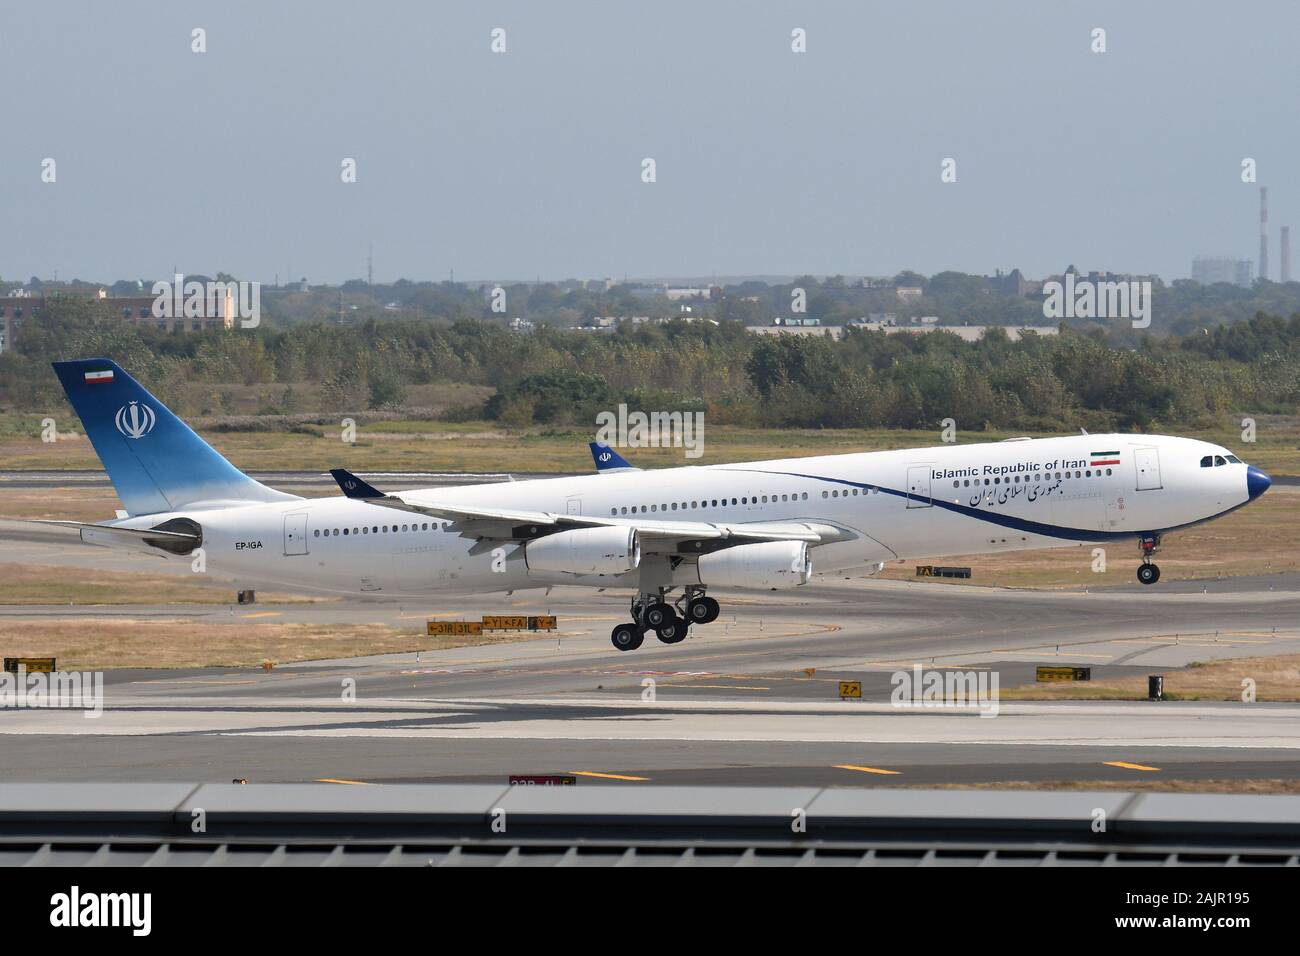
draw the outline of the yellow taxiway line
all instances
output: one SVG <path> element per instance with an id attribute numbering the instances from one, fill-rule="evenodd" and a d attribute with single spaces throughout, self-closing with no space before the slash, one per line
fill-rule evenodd
<path id="1" fill-rule="evenodd" d="M 901 775 L 900 771 L 846 764 L 840 765 L 833 765 L 835 769 L 840 769 L 865 773 L 883 775 Z"/>
<path id="2" fill-rule="evenodd" d="M 594 778 L 607 779 L 626 781 L 646 781 L 650 778 L 636 776 L 572 770 L 568 774 L 575 776 L 582 776 Z"/>

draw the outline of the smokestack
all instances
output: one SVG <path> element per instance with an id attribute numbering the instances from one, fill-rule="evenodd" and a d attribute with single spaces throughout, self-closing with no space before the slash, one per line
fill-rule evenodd
<path id="1" fill-rule="evenodd" d="M 1284 283 L 1290 281 L 1291 277 L 1291 266 L 1290 237 L 1289 226 L 1282 226 L 1280 232 L 1280 281 Z"/>
<path id="2" fill-rule="evenodd" d="M 1269 278 L 1268 240 L 1267 225 L 1268 221 L 1267 206 L 1267 187 L 1260 186 L 1260 231 L 1259 278 L 1264 279 Z"/>

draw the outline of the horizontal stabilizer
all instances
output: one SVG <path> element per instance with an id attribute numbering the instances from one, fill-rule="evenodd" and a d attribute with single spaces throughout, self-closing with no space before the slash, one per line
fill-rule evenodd
<path id="1" fill-rule="evenodd" d="M 151 545 L 174 554 L 186 554 L 202 544 L 202 534 L 182 531 L 151 529 L 137 529 L 74 521 L 54 520 L 38 520 L 33 522 L 79 532 L 82 542 L 110 546 Z"/>

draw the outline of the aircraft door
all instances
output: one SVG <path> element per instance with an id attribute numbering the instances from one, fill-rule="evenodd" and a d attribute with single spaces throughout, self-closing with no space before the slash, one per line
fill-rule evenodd
<path id="1" fill-rule="evenodd" d="M 930 478 L 931 470 L 929 465 L 912 465 L 907 469 L 907 509 L 931 507 L 931 495 Z"/>
<path id="2" fill-rule="evenodd" d="M 304 555 L 308 553 L 306 536 L 307 514 L 301 512 L 285 516 L 284 522 L 284 555 Z"/>
<path id="3" fill-rule="evenodd" d="M 1162 489 L 1158 448 L 1151 447 L 1135 449 L 1136 491 Z"/>
<path id="4" fill-rule="evenodd" d="M 569 515 L 581 515 L 581 500 L 579 496 L 567 499 L 566 504 L 566 510 Z"/>

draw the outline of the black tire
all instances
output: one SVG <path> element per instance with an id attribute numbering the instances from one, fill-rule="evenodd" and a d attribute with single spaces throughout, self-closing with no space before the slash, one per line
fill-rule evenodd
<path id="1" fill-rule="evenodd" d="M 657 601 L 647 605 L 642 614 L 643 622 L 646 628 L 656 630 L 666 621 L 676 616 L 672 607 L 664 602 Z"/>
<path id="2" fill-rule="evenodd" d="M 1159 581 L 1160 573 L 1158 566 L 1154 564 L 1142 563 L 1137 570 L 1137 577 L 1140 583 L 1144 585 L 1151 585 Z"/>
<path id="3" fill-rule="evenodd" d="M 720 614 L 720 605 L 714 598 L 702 597 L 691 603 L 688 607 L 688 613 L 691 623 L 708 624 L 716 620 Z"/>
<path id="4" fill-rule="evenodd" d="M 674 644 L 679 643 L 687 637 L 688 625 L 686 621 L 674 616 L 660 625 L 656 630 L 658 638 L 663 644 Z"/>
<path id="5" fill-rule="evenodd" d="M 644 633 L 638 626 L 632 623 L 626 623 L 616 626 L 611 633 L 611 641 L 614 647 L 621 651 L 632 651 L 638 649 L 643 644 Z"/>

